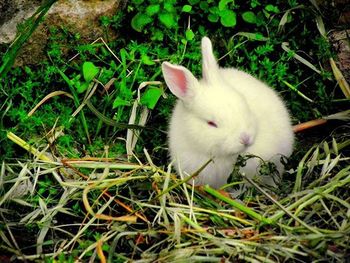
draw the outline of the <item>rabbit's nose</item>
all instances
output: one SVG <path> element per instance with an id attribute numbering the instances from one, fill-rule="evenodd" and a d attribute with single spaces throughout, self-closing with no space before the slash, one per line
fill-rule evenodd
<path id="1" fill-rule="evenodd" d="M 248 146 L 252 144 L 252 137 L 248 134 L 246 132 L 242 132 L 239 139 L 240 139 L 240 143 L 246 146 Z"/>

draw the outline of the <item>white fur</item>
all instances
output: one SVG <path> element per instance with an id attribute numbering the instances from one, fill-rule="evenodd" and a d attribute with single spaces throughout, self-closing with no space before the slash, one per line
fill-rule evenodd
<path id="1" fill-rule="evenodd" d="M 289 157 L 292 152 L 294 137 L 288 112 L 279 96 L 270 88 L 262 82 L 242 71 L 231 68 L 219 68 L 213 54 L 211 41 L 206 36 L 202 40 L 202 67 L 203 79 L 197 80 L 187 68 L 165 62 L 162 65 L 163 76 L 167 85 L 173 94 L 178 97 L 171 119 L 169 129 L 169 148 L 170 156 L 178 173 L 188 176 L 196 171 L 212 157 L 213 161 L 195 179 L 193 183 L 197 185 L 208 184 L 216 188 L 226 183 L 238 155 L 247 153 L 259 156 L 265 160 L 273 161 L 277 166 L 279 172 L 283 172 L 283 166 L 279 160 L 281 155 Z M 242 170 L 246 175 L 251 177 L 255 175 L 259 164 L 258 159 L 250 159 Z"/>

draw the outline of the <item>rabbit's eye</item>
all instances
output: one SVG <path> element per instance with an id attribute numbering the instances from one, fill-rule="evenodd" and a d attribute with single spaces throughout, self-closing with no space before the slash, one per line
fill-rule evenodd
<path id="1" fill-rule="evenodd" d="M 207 124 L 210 126 L 217 128 L 218 127 L 216 123 L 213 121 L 207 121 Z"/>

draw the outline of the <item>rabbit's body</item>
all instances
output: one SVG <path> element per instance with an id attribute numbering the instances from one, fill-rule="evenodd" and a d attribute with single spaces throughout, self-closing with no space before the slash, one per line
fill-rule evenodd
<path id="1" fill-rule="evenodd" d="M 283 172 L 283 166 L 280 162 L 281 155 L 289 157 L 292 152 L 293 144 L 293 133 L 288 112 L 279 96 L 265 84 L 245 72 L 230 68 L 219 68 L 212 53 L 211 41 L 207 38 L 203 38 L 202 43 L 203 67 L 203 79 L 198 81 L 186 68 L 165 62 L 162 66 L 164 77 L 169 88 L 179 98 L 174 109 L 169 126 L 169 150 L 171 158 L 177 171 L 187 176 L 196 171 L 210 159 L 214 160 L 207 165 L 194 182 L 196 185 L 207 184 L 217 188 L 226 183 L 238 155 L 247 153 L 256 155 L 267 161 L 273 161 L 276 165 L 279 172 Z M 254 158 L 248 160 L 247 165 L 241 169 L 246 175 L 251 177 L 256 174 L 259 161 Z"/>

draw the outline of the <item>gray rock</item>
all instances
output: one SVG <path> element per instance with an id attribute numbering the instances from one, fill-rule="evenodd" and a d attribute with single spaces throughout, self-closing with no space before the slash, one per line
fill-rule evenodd
<path id="1" fill-rule="evenodd" d="M 41 0 L 0 0 L 0 44 L 5 43 L 10 43 L 15 39 L 17 30 L 17 25 L 22 22 L 26 19 L 30 17 L 35 11 L 37 7 L 39 7 Z"/>
<path id="2" fill-rule="evenodd" d="M 44 21 L 34 32 L 22 49 L 16 60 L 15 65 L 32 64 L 36 64 L 45 59 L 44 50 L 48 40 L 49 32 L 49 27 L 56 27 L 63 28 L 72 34 L 79 34 L 80 38 L 83 43 L 89 43 L 100 37 L 104 37 L 106 32 L 110 38 L 115 38 L 117 33 L 109 29 L 108 33 L 100 24 L 98 19 L 102 16 L 113 16 L 117 12 L 120 5 L 120 0 L 58 0 L 51 8 L 47 14 Z M 35 12 L 42 2 L 41 0 L 0 0 L 0 44 L 10 43 L 15 39 L 17 32 L 17 26 L 35 13 Z"/>

